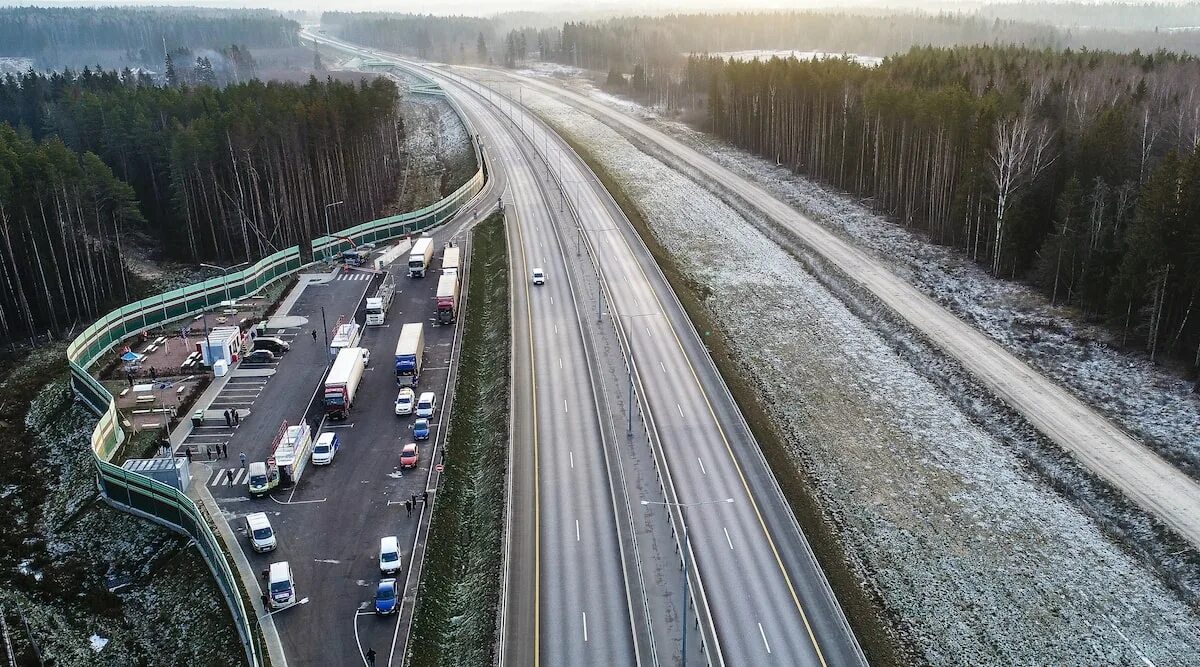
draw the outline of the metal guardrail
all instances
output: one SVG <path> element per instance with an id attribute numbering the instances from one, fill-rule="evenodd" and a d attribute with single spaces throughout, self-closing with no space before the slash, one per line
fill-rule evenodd
<path id="1" fill-rule="evenodd" d="M 67 350 L 73 392 L 99 417 L 91 441 L 100 491 L 110 505 L 167 527 L 194 540 L 214 576 L 232 614 L 250 665 L 257 667 L 265 663 L 254 632 L 255 624 L 247 613 L 238 580 L 205 514 L 183 493 L 170 486 L 112 464 L 110 460 L 125 438 L 112 395 L 88 370 L 129 336 L 197 314 L 225 300 L 241 298 L 255 293 L 274 282 L 310 265 L 301 260 L 300 246 L 293 246 L 264 258 L 241 271 L 149 297 L 111 311 L 92 324 L 71 342 Z M 356 244 L 384 241 L 437 226 L 453 217 L 463 205 L 482 189 L 487 177 L 479 147 L 465 115 L 451 102 L 468 129 L 479 167 L 476 173 L 450 196 L 422 209 L 369 222 L 340 231 L 340 235 L 354 240 Z M 326 259 L 352 247 L 345 239 L 323 236 L 310 242 L 314 262 Z"/>

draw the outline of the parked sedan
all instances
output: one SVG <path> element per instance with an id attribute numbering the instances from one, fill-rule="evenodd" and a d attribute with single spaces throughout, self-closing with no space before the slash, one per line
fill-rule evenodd
<path id="1" fill-rule="evenodd" d="M 396 591 L 396 579 L 392 578 L 386 578 L 379 581 L 377 588 L 375 598 L 375 610 L 377 614 L 383 615 L 395 614 L 398 610 Z"/>
<path id="2" fill-rule="evenodd" d="M 430 423 L 428 419 L 424 418 L 415 419 L 413 426 L 413 434 L 415 439 L 419 441 L 428 440 L 430 436 Z"/>
<path id="3" fill-rule="evenodd" d="M 276 360 L 276 355 L 271 351 L 267 349 L 255 349 L 245 357 L 245 362 L 256 363 L 268 363 Z"/>
<path id="4" fill-rule="evenodd" d="M 414 410 L 416 399 L 414 391 L 410 387 L 405 387 L 400 389 L 395 402 L 395 414 L 399 416 L 411 415 Z"/>
<path id="5" fill-rule="evenodd" d="M 419 449 L 417 443 L 408 443 L 403 448 L 400 457 L 400 464 L 402 469 L 407 468 L 415 468 L 419 459 Z"/>

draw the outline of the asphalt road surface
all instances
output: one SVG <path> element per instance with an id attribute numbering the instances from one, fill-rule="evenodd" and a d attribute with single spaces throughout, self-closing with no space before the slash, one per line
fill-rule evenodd
<path id="1" fill-rule="evenodd" d="M 396 266 L 396 292 L 384 326 L 365 327 L 360 344 L 371 351 L 371 361 L 358 390 L 350 417 L 343 421 L 324 421 L 318 394 L 329 360 L 319 307 L 324 306 L 330 329 L 341 315 L 363 321 L 362 302 L 380 281 L 355 272 L 343 272 L 326 284 L 307 286 L 290 313 L 307 318 L 308 324 L 282 334 L 291 337 L 292 349 L 273 366 L 274 373 L 229 441 L 229 458 L 213 463 L 214 473 L 207 483 L 236 533 L 240 534 L 245 513 L 266 511 L 278 535 L 279 547 L 270 554 L 255 554 L 244 541 L 241 546 L 252 563 L 261 570 L 270 563 L 286 559 L 291 565 L 299 596 L 308 602 L 273 615 L 290 665 L 358 664 L 368 647 L 377 651 L 377 664 L 399 663 L 400 615 L 379 618 L 373 612 L 373 595 L 380 576 L 377 561 L 380 537 L 397 535 L 404 553 L 404 569 L 396 576 L 404 584 L 423 499 L 430 467 L 434 464 L 446 414 L 435 414 L 431 439 L 421 443 L 421 459 L 416 469 L 399 470 L 399 448 L 412 441 L 411 418 L 395 416 L 394 349 L 404 322 L 423 322 L 426 326 L 426 348 L 418 391 L 435 391 L 443 404 L 456 326 L 436 326 L 433 320 L 436 270 L 424 279 L 409 279 L 404 273 L 404 257 Z M 248 461 L 264 461 L 283 420 L 295 425 L 303 418 L 314 428 L 313 439 L 323 431 L 337 432 L 342 445 L 330 466 L 309 465 L 294 488 L 276 490 L 268 498 L 249 499 L 238 453 L 246 452 Z M 441 246 L 451 232 L 441 230 L 435 234 L 435 268 L 439 265 Z M 405 600 L 405 618 L 411 610 L 414 579 Z M 404 504 L 415 495 L 420 499 L 410 515 Z M 235 377 L 216 399 L 220 402 L 235 384 Z M 234 484 L 228 484 L 227 470 L 234 471 Z M 315 342 L 309 333 L 314 327 L 319 333 Z"/>

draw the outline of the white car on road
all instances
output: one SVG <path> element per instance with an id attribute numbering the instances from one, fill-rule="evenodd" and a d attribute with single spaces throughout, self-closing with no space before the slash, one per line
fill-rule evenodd
<path id="1" fill-rule="evenodd" d="M 535 285 L 543 285 L 546 280 L 546 276 L 544 270 L 541 268 L 534 268 L 532 272 L 532 283 Z"/>
<path id="2" fill-rule="evenodd" d="M 408 387 L 404 387 L 399 390 L 395 403 L 395 414 L 399 416 L 404 416 L 412 414 L 415 408 L 416 397 L 414 391 Z"/>
<path id="3" fill-rule="evenodd" d="M 418 398 L 415 411 L 416 417 L 431 418 L 436 410 L 436 397 L 434 392 L 422 392 Z"/>

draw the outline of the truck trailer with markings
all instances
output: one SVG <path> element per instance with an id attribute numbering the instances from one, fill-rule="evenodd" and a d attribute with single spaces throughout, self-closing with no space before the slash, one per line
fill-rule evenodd
<path id="1" fill-rule="evenodd" d="M 323 401 L 325 413 L 330 419 L 344 419 L 348 417 L 353 405 L 354 398 L 366 367 L 366 356 L 362 348 L 351 347 L 340 350 L 327 376 L 324 386 Z"/>
<path id="2" fill-rule="evenodd" d="M 395 368 L 398 386 L 417 386 L 422 365 L 424 342 L 424 328 L 422 323 L 408 323 L 403 326 L 397 345 L 395 356 Z"/>
<path id="3" fill-rule="evenodd" d="M 436 294 L 436 316 L 439 323 L 446 324 L 454 322 L 456 318 L 459 292 L 459 282 L 457 273 L 450 273 L 440 276 Z"/>

